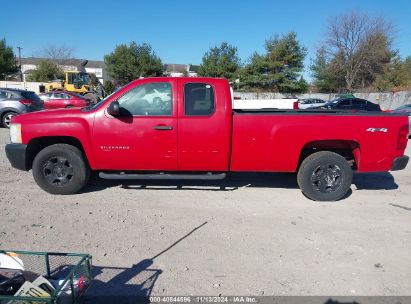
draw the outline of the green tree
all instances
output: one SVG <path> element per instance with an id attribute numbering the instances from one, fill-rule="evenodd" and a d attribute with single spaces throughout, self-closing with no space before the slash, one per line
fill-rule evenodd
<path id="1" fill-rule="evenodd" d="M 156 76 L 162 75 L 163 69 L 161 60 L 155 53 L 150 45 L 145 43 L 138 45 L 133 40 L 129 45 L 123 44 L 118 45 L 113 52 L 105 56 L 104 60 L 107 67 L 108 74 L 120 85 L 124 85 L 133 80 L 141 77 Z"/>
<path id="2" fill-rule="evenodd" d="M 28 81 L 41 82 L 45 82 L 57 79 L 64 79 L 64 73 L 62 69 L 55 63 L 49 60 L 43 60 L 36 66 L 38 67 L 34 70 L 32 72 L 28 77 Z"/>
<path id="3" fill-rule="evenodd" d="M 7 40 L 4 39 L 0 40 L 0 79 L 4 79 L 6 76 L 17 72 L 18 68 L 16 60 L 13 51 L 12 47 L 8 46 L 7 47 L 6 41 Z"/>
<path id="4" fill-rule="evenodd" d="M 377 76 L 384 73 L 384 66 L 389 63 L 395 54 L 391 48 L 393 37 L 393 26 L 382 18 L 372 18 L 367 15 L 352 11 L 334 17 L 329 21 L 327 30 L 323 44 L 322 50 L 327 56 L 326 67 L 322 66 L 321 56 L 316 58 L 321 61 L 315 62 L 313 71 L 315 80 L 322 89 L 322 85 L 328 86 L 332 89 L 350 91 L 371 86 Z M 341 85 L 341 79 L 345 81 Z"/>
<path id="5" fill-rule="evenodd" d="M 106 80 L 105 82 L 104 80 L 104 84 L 103 87 L 106 94 L 108 95 L 114 92 L 115 88 L 115 86 L 112 81 L 110 81 Z"/>
<path id="6" fill-rule="evenodd" d="M 295 32 L 291 32 L 283 36 L 275 35 L 265 43 L 266 54 L 262 55 L 255 53 L 251 56 L 250 61 L 241 73 L 241 79 L 243 87 L 250 89 L 265 90 L 292 93 L 306 92 L 308 85 L 305 80 L 301 77 L 301 73 L 304 67 L 303 63 L 307 52 L 306 48 L 300 45 Z"/>
<path id="7" fill-rule="evenodd" d="M 340 59 L 339 55 L 331 59 L 328 57 L 326 51 L 324 47 L 320 47 L 316 53 L 316 57 L 312 61 L 310 68 L 312 76 L 314 80 L 313 83 L 316 87 L 318 91 L 322 93 L 337 92 L 341 91 L 341 88 L 345 87 L 345 78 L 341 77 L 341 73 L 337 73 L 340 66 L 338 62 Z"/>
<path id="8" fill-rule="evenodd" d="M 215 46 L 205 53 L 202 59 L 202 63 L 198 70 L 198 75 L 201 76 L 216 77 L 220 77 L 225 78 L 231 80 L 236 79 L 238 70 L 241 66 L 241 61 L 237 53 L 237 48 L 231 45 L 226 42 L 222 42 L 220 46 Z"/>
<path id="9" fill-rule="evenodd" d="M 409 56 L 405 59 L 404 63 L 405 69 L 407 73 L 409 79 L 411 79 L 411 56 Z"/>
<path id="10" fill-rule="evenodd" d="M 398 55 L 389 64 L 385 65 L 383 73 L 377 76 L 373 86 L 379 91 L 390 91 L 394 89 L 407 89 L 411 84 L 411 71 L 407 69 L 407 60 L 403 61 L 401 59 Z"/>

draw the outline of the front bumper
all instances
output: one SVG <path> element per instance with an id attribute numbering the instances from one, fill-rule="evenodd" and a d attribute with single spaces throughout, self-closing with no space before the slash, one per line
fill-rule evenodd
<path id="1" fill-rule="evenodd" d="M 393 162 L 390 170 L 393 171 L 401 170 L 405 168 L 407 166 L 409 159 L 409 157 L 404 155 L 404 156 L 399 157 L 395 158 Z"/>
<path id="2" fill-rule="evenodd" d="M 29 170 L 26 161 L 26 153 L 27 145 L 21 144 L 6 144 L 5 149 L 7 157 L 13 167 L 17 169 L 27 171 Z"/>

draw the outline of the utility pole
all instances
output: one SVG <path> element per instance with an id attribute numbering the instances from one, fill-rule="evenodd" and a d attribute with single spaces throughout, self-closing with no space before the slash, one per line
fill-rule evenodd
<path id="1" fill-rule="evenodd" d="M 20 77 L 20 81 L 23 82 L 23 75 L 22 71 L 21 58 L 21 49 L 23 49 L 22 47 L 18 46 L 17 49 L 18 47 L 19 55 L 19 67 Z"/>

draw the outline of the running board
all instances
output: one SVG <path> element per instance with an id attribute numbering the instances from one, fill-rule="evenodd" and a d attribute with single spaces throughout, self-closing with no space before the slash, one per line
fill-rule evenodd
<path id="1" fill-rule="evenodd" d="M 110 173 L 100 172 L 99 177 L 103 179 L 124 180 L 130 180 L 134 179 L 141 180 L 220 180 L 226 178 L 226 173 L 219 173 L 211 174 L 213 173 L 197 174 L 182 174 L 160 173 L 135 174 L 131 173 Z"/>

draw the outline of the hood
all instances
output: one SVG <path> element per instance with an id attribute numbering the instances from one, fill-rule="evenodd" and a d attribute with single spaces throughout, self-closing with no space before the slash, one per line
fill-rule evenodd
<path id="1" fill-rule="evenodd" d="M 78 108 L 62 108 L 64 109 L 45 110 L 41 111 L 37 111 L 23 114 L 13 117 L 12 123 L 35 123 L 40 122 L 46 120 L 61 119 L 75 117 L 80 117 L 84 116 L 89 115 L 89 112 L 85 112 Z"/>

